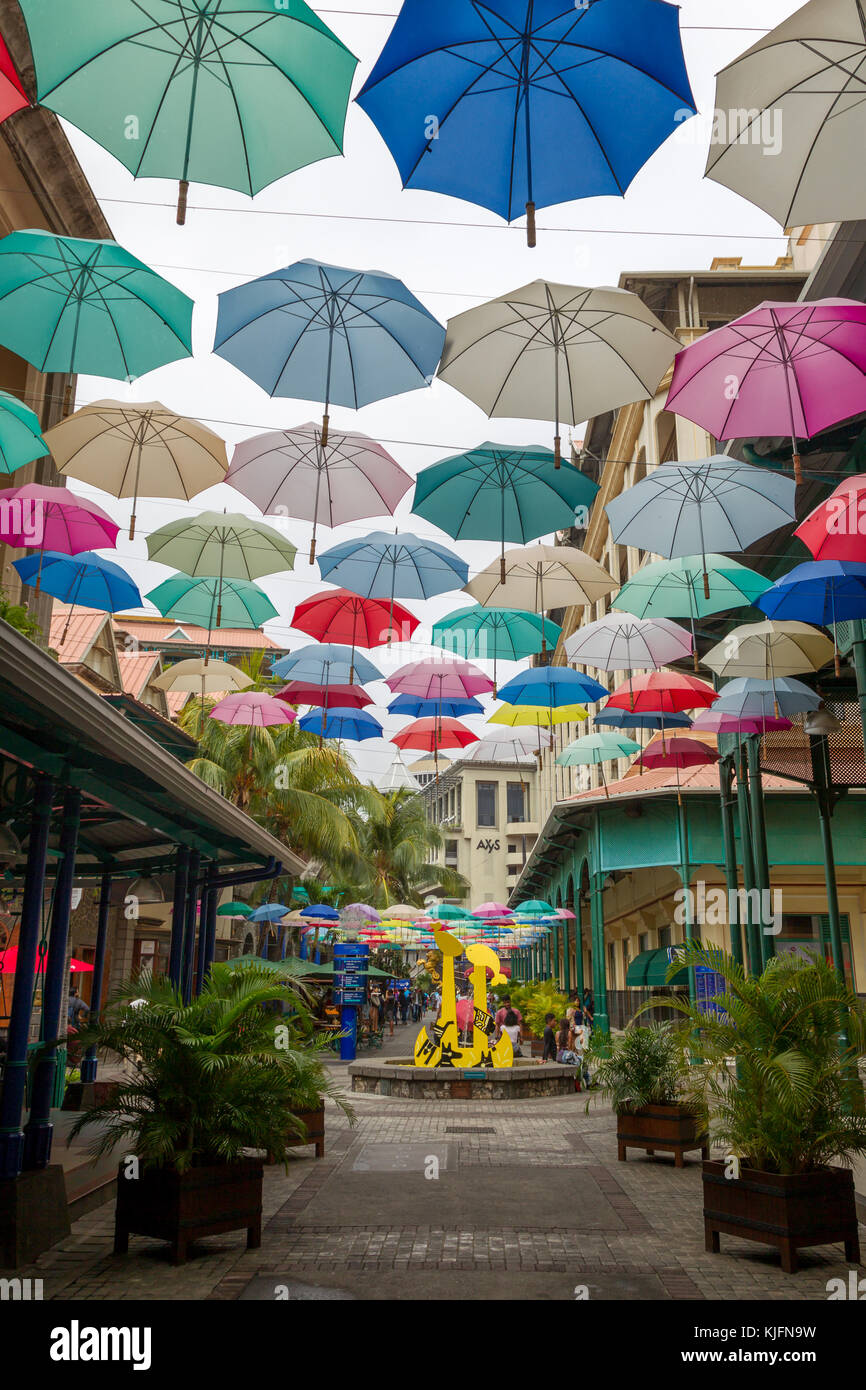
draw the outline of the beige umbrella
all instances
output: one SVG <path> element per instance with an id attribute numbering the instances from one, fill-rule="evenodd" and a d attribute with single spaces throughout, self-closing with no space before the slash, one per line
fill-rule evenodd
<path id="1" fill-rule="evenodd" d="M 704 657 L 704 664 L 720 676 L 727 678 L 753 678 L 773 683 L 774 691 L 776 679 L 817 671 L 834 659 L 834 643 L 820 630 L 802 622 L 768 620 L 754 625 L 744 625 L 733 630 Z M 780 709 L 776 701 L 775 710 L 777 717 Z"/>
<path id="2" fill-rule="evenodd" d="M 247 688 L 253 684 L 253 679 L 238 667 L 219 660 L 207 663 L 202 659 L 189 659 L 174 664 L 152 682 L 154 686 L 167 692 L 185 691 L 203 695 L 208 694 L 239 691 Z"/>
<path id="3" fill-rule="evenodd" d="M 59 472 L 97 487 L 119 498 L 133 497 L 133 508 L 129 536 L 134 539 L 138 495 L 187 500 L 224 479 L 229 466 L 225 442 L 215 433 L 197 421 L 185 419 L 158 402 L 136 404 L 105 400 L 86 406 L 48 431 L 44 436 Z"/>
<path id="4" fill-rule="evenodd" d="M 388 919 L 413 922 L 425 916 L 425 912 L 418 908 L 407 904 L 397 904 L 388 907 L 382 910 Z"/>
<path id="5" fill-rule="evenodd" d="M 505 579 L 503 583 L 500 561 L 496 560 L 467 584 L 464 589 L 483 606 L 490 608 L 515 608 L 542 614 L 547 610 L 592 604 L 618 587 L 618 583 L 598 561 L 575 547 L 545 545 L 512 548 L 505 552 Z M 542 630 L 542 653 L 547 649 Z"/>

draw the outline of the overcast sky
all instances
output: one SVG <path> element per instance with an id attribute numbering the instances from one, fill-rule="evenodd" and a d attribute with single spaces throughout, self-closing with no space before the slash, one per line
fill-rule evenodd
<path id="1" fill-rule="evenodd" d="M 194 357 L 151 373 L 129 386 L 95 378 L 81 378 L 78 405 L 99 399 L 160 400 L 182 414 L 203 420 L 233 445 L 263 431 L 296 426 L 318 415 L 310 403 L 273 399 L 211 351 L 219 292 L 307 257 L 354 268 L 384 270 L 401 278 L 440 321 L 537 278 L 581 285 L 616 284 L 622 271 L 706 269 L 714 255 L 741 255 L 745 264 L 772 264 L 787 247 L 780 229 L 767 215 L 719 185 L 703 179 L 707 143 L 696 121 L 682 127 L 644 167 L 624 199 L 597 198 L 539 212 L 538 247 L 528 250 L 523 225 L 510 229 L 482 208 L 437 194 L 402 190 L 396 168 L 376 129 L 359 106 L 349 104 L 344 157 L 323 161 L 270 186 L 253 202 L 233 192 L 192 185 L 187 226 L 175 226 L 176 185 L 156 180 L 135 181 L 115 159 L 71 127 L 67 131 L 118 241 L 195 299 Z M 552 429 L 539 422 L 489 420 L 453 388 L 437 381 L 432 387 L 354 411 L 332 407 L 332 427 L 359 429 L 384 443 L 408 473 L 487 440 L 551 446 Z M 800 6 L 789 0 L 683 0 L 681 15 L 685 52 L 698 110 L 712 111 L 715 72 Z M 152 500 L 139 505 L 136 541 L 120 535 L 116 556 L 146 593 L 171 571 L 146 559 L 145 535 L 168 521 L 213 507 L 259 515 L 251 503 L 226 485 L 204 492 L 191 504 Z M 360 60 L 353 91 L 360 89 L 389 33 L 398 4 L 393 0 L 341 0 L 340 8 L 315 8 Z M 290 627 L 294 606 L 325 586 L 307 559 L 311 527 L 303 522 L 283 523 L 299 549 L 295 573 L 260 580 L 281 615 L 265 629 L 281 646 L 300 647 L 310 640 Z M 432 621 L 472 600 L 458 591 L 411 606 L 421 619 L 417 642 L 369 655 L 386 674 L 404 662 L 439 652 L 426 645 Z M 396 750 L 379 740 L 352 746 L 361 774 L 376 777 L 385 772 Z M 319 549 L 396 523 L 380 517 L 319 533 Z M 411 511 L 411 489 L 395 514 L 400 529 L 454 543 Z M 498 555 L 493 543 L 462 543 L 457 547 L 475 573 Z M 74 483 L 102 503 L 118 520 L 128 520 L 131 505 Z M 386 705 L 391 692 L 379 683 L 370 687 L 376 701 Z M 386 733 L 407 722 L 385 716 Z M 501 663 L 500 683 L 517 668 Z M 481 734 L 487 728 L 481 718 L 467 721 Z"/>

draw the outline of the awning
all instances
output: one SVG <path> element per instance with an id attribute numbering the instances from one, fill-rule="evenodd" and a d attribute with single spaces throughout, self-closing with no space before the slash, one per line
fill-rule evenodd
<path id="1" fill-rule="evenodd" d="M 631 961 L 628 967 L 626 979 L 626 987 L 659 988 L 668 988 L 688 985 L 688 970 L 683 966 L 669 981 L 667 974 L 671 961 L 668 948 L 658 948 L 642 952 Z"/>

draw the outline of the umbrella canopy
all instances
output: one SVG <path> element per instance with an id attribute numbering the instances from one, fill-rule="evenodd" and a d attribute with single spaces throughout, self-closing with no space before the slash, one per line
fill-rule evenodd
<path id="1" fill-rule="evenodd" d="M 619 735 L 604 732 L 585 736 L 571 743 L 556 759 L 557 764 L 566 766 L 579 765 L 598 765 L 640 752 L 640 745 L 632 740 Z"/>
<path id="2" fill-rule="evenodd" d="M 293 569 L 297 549 L 289 540 L 273 528 L 242 515 L 208 511 L 194 518 L 181 518 L 162 527 L 147 537 L 148 557 L 196 577 L 202 576 L 250 581 L 269 574 Z"/>
<path id="3" fill-rule="evenodd" d="M 87 0 L 62 0 L 62 26 L 56 5 L 40 0 L 26 0 L 22 6 L 36 66 L 39 102 L 71 121 L 119 159 L 135 177 L 177 178 L 182 184 L 177 221 L 184 221 L 188 181 L 234 189 L 252 196 L 294 170 L 342 152 L 343 128 L 356 59 L 303 0 L 292 0 L 291 7 L 268 0 L 237 0 L 229 6 L 162 0 L 146 5 L 125 2 L 103 9 Z"/>
<path id="4" fill-rule="evenodd" d="M 592 557 L 572 546 L 533 545 L 506 551 L 506 579 L 502 581 L 500 563 L 495 561 L 464 586 L 465 590 L 484 607 L 501 609 L 516 608 L 542 615 L 546 610 L 592 604 L 617 588 L 617 581 Z M 542 652 L 546 650 L 546 635 L 542 627 Z"/>
<path id="5" fill-rule="evenodd" d="M 299 682 L 325 686 L 352 685 L 351 671 L 363 682 L 382 680 L 381 674 L 367 658 L 352 652 L 351 648 L 337 644 L 327 643 L 309 645 L 289 654 L 273 664 L 272 673 L 281 678 L 290 678 L 293 683 Z"/>
<path id="6" fill-rule="evenodd" d="M 708 553 L 658 561 L 643 566 L 620 590 L 613 600 L 616 607 L 638 617 L 699 619 L 717 613 L 755 604 L 757 600 L 770 586 L 770 581 L 764 576 L 721 554 Z M 707 584 L 702 581 L 706 574 Z"/>
<path id="7" fill-rule="evenodd" d="M 675 737 L 667 740 L 665 744 L 655 744 L 645 749 L 638 760 L 642 768 L 649 770 L 664 768 L 683 769 L 696 766 L 712 764 L 719 761 L 719 753 L 696 739 L 684 737 Z"/>
<path id="8" fill-rule="evenodd" d="M 30 103 L 5 42 L 0 35 L 0 123 L 17 111 L 28 107 Z"/>
<path id="9" fill-rule="evenodd" d="M 309 562 L 315 561 L 316 534 L 319 523 L 331 528 L 360 519 L 393 512 L 413 480 L 380 444 L 362 434 L 330 430 L 327 446 L 323 446 L 320 427 L 310 422 L 291 430 L 262 434 L 237 445 L 226 480 L 265 513 L 296 517 L 314 523 Z"/>
<path id="10" fill-rule="evenodd" d="M 72 606 L 78 605 L 111 613 L 142 607 L 141 594 L 132 579 L 120 566 L 88 551 L 72 556 L 63 553 L 46 550 L 37 555 L 31 555 L 12 563 L 24 584 L 41 587 L 46 593 Z"/>
<path id="11" fill-rule="evenodd" d="M 375 531 L 362 540 L 342 542 L 318 557 L 321 576 L 334 584 L 341 584 L 357 594 L 395 599 L 425 599 L 456 589 L 467 582 L 468 564 L 444 546 L 409 533 L 395 534 Z"/>
<path id="12" fill-rule="evenodd" d="M 552 667 L 548 666 L 529 670 L 518 675 L 500 689 L 500 697 L 506 702 L 513 705 L 538 705 L 545 704 L 552 709 L 584 702 L 591 702 L 606 698 L 608 692 L 606 688 L 590 677 L 564 667 Z"/>
<path id="13" fill-rule="evenodd" d="M 504 582 L 505 541 L 529 542 L 554 530 L 574 526 L 577 509 L 587 512 L 599 490 L 598 485 L 576 469 L 560 469 L 552 452 L 542 448 L 526 449 L 488 443 L 468 452 L 448 458 L 421 471 L 416 481 L 412 510 L 458 540 L 494 540 L 500 542 L 502 578 Z"/>
<path id="14" fill-rule="evenodd" d="M 575 7 L 566 0 L 488 0 L 483 9 L 468 3 L 429 7 L 424 0 L 406 0 L 382 52 L 358 99 L 384 137 L 399 169 L 403 186 L 437 191 L 476 203 L 511 221 L 527 212 L 529 246 L 535 246 L 535 209 L 578 198 L 623 194 L 641 167 L 694 105 L 683 56 L 676 10 L 644 0 L 613 0 L 608 5 Z M 640 115 L 624 131 L 621 115 L 625 103 Z M 440 112 L 432 138 L 429 112 Z"/>
<path id="15" fill-rule="evenodd" d="M 402 755 L 398 750 L 386 772 L 377 779 L 377 785 L 380 791 L 386 794 L 400 790 L 407 790 L 416 791 L 420 790 L 420 785 L 403 759 Z"/>
<path id="16" fill-rule="evenodd" d="M 181 573 L 172 576 L 146 595 L 164 617 L 195 624 L 207 628 L 209 632 L 218 627 L 256 629 L 279 615 L 264 591 L 254 584 L 240 579 L 199 578 Z"/>
<path id="17" fill-rule="evenodd" d="M 441 701 L 435 698 L 422 698 L 409 694 L 399 694 L 388 705 L 389 714 L 410 716 L 414 718 L 436 715 L 454 718 L 460 718 L 468 715 L 484 713 L 484 708 L 480 701 L 474 698 L 450 699 Z"/>
<path id="18" fill-rule="evenodd" d="M 383 728 L 381 723 L 365 711 L 337 706 L 326 710 L 318 710 L 300 719 L 300 727 L 305 730 L 322 738 L 363 742 L 368 739 L 383 738 Z"/>
<path id="19" fill-rule="evenodd" d="M 816 560 L 834 560 L 857 563 L 866 562 L 866 474 L 860 474 L 842 480 L 829 497 L 810 513 L 794 532 L 806 545 Z"/>
<path id="20" fill-rule="evenodd" d="M 117 498 L 133 497 L 130 538 L 134 538 L 138 495 L 187 500 L 224 480 L 228 466 L 225 441 L 203 424 L 177 415 L 159 402 L 137 404 L 106 400 L 82 408 L 48 431 L 45 438 L 59 472 L 107 491 Z"/>
<path id="21" fill-rule="evenodd" d="M 385 910 L 388 917 L 396 920 L 403 921 L 414 922 L 426 916 L 423 910 L 412 905 L 404 904 L 396 904 L 388 906 Z"/>
<path id="22" fill-rule="evenodd" d="M 395 692 L 410 695 L 427 700 L 457 700 L 491 692 L 494 683 L 477 667 L 464 660 L 424 660 L 408 664 L 387 678 L 387 685 Z"/>
<path id="23" fill-rule="evenodd" d="M 714 712 L 721 714 L 731 714 L 738 718 L 748 718 L 767 719 L 784 717 L 817 709 L 822 703 L 821 697 L 803 683 L 795 679 L 782 677 L 774 681 L 743 677 L 729 681 L 721 687 L 714 705 Z"/>
<path id="24" fill-rule="evenodd" d="M 505 704 L 488 717 L 488 722 L 513 727 L 552 727 L 559 724 L 579 722 L 588 718 L 588 713 L 580 704 L 568 704 L 557 707 Z"/>
<path id="25" fill-rule="evenodd" d="M 211 660 L 208 664 L 202 659 L 188 659 L 174 664 L 152 681 L 152 685 L 167 692 L 184 691 L 205 694 L 243 690 L 253 684 L 253 679 L 238 667 L 220 660 Z"/>
<path id="26" fill-rule="evenodd" d="M 11 946 L 0 952 L 0 972 L 7 974 L 14 974 L 17 968 L 18 946 Z M 88 973 L 94 970 L 94 965 L 72 956 L 67 967 L 71 973 Z M 44 974 L 47 954 L 38 954 L 34 973 Z"/>
<path id="27" fill-rule="evenodd" d="M 660 711 L 633 712 L 615 707 L 611 709 L 605 708 L 594 715 L 595 726 L 604 726 L 624 730 L 634 729 L 641 730 L 668 730 L 678 728 L 686 728 L 692 726 L 692 720 L 686 715 Z"/>
<path id="28" fill-rule="evenodd" d="M 251 913 L 248 920 L 252 922 L 274 922 L 280 920 L 288 914 L 290 910 L 287 906 L 277 903 L 268 903 L 260 906 Z"/>
<path id="29" fill-rule="evenodd" d="M 784 227 L 863 218 L 866 208 L 862 180 L 850 175 L 866 142 L 866 116 L 862 104 L 862 74 L 866 48 L 863 7 L 859 0 L 810 0 L 721 71 L 717 80 L 715 111 L 728 113 L 728 126 L 715 135 L 709 153 L 706 176 L 729 187 L 769 213 Z"/>
<path id="30" fill-rule="evenodd" d="M 438 375 L 483 409 L 487 415 L 555 421 L 554 459 L 561 455 L 560 421 L 573 425 L 636 401 L 653 398 L 680 345 L 637 295 L 622 289 L 577 287 L 538 280 L 450 319 Z"/>
<path id="31" fill-rule="evenodd" d="M 273 396 L 325 402 L 321 444 L 327 444 L 330 404 L 359 409 L 364 405 L 429 385 L 440 358 L 446 331 L 399 279 L 380 271 L 361 271 L 305 260 L 220 294 L 214 350 Z"/>
<path id="32" fill-rule="evenodd" d="M 41 426 L 38 416 L 13 395 L 0 390 L 0 473 L 11 474 L 26 464 L 42 457 L 49 452 L 49 446 L 41 433 Z M 2 50 L 0 50 L 0 71 L 2 71 Z M 2 87 L 0 87 L 0 102 L 2 102 Z"/>
<path id="33" fill-rule="evenodd" d="M 478 736 L 458 721 L 453 719 L 426 718 L 414 721 L 394 735 L 391 741 L 401 749 L 413 749 L 426 752 L 437 752 L 441 748 L 462 748 L 478 740 Z"/>
<path id="34" fill-rule="evenodd" d="M 251 916 L 254 909 L 249 904 L 238 901 L 231 901 L 220 905 L 217 909 L 217 916 L 236 916 L 247 917 Z"/>
<path id="35" fill-rule="evenodd" d="M 435 920 L 446 921 L 471 921 L 473 914 L 469 911 L 455 904 L 441 903 L 436 906 L 433 910 Z"/>
<path id="36" fill-rule="evenodd" d="M 210 717 L 228 725 L 237 725 L 261 728 L 270 726 L 291 724 L 297 717 L 294 711 L 284 702 L 267 693 L 256 691 L 232 692 L 210 710 Z"/>
<path id="37" fill-rule="evenodd" d="M 787 730 L 793 727 L 791 720 L 784 717 L 741 717 L 721 711 L 714 707 L 701 713 L 692 723 L 692 728 L 695 732 L 710 733 L 718 735 L 731 733 L 758 734 Z"/>
<path id="38" fill-rule="evenodd" d="M 507 905 L 490 901 L 487 901 L 472 909 L 472 915 L 477 918 L 494 918 L 507 917 L 510 919 L 511 914 Z"/>
<path id="39" fill-rule="evenodd" d="M 565 643 L 565 652 L 569 661 L 603 670 L 656 669 L 691 655 L 693 644 L 691 636 L 670 620 L 637 618 L 627 613 L 609 613 L 602 618 L 578 629 Z"/>
<path id="40" fill-rule="evenodd" d="M 717 439 L 784 436 L 791 438 L 796 483 L 803 482 L 797 438 L 807 438 L 866 409 L 866 303 L 843 299 L 827 299 L 813 302 L 764 302 L 738 319 L 702 337 L 678 354 L 666 408 L 701 425 Z M 707 543 L 719 549 L 733 548 L 708 538 Z"/>
<path id="41" fill-rule="evenodd" d="M 379 923 L 382 919 L 381 914 L 377 909 L 367 904 L 359 903 L 350 903 L 340 910 L 340 920 L 344 925 L 355 922 Z"/>
<path id="42" fill-rule="evenodd" d="M 407 608 L 395 603 L 392 611 L 387 600 L 363 597 L 346 589 L 335 589 L 317 594 L 295 607 L 291 626 L 321 641 L 327 636 L 330 640 L 350 645 L 353 649 L 358 646 L 369 649 L 389 642 L 393 637 L 400 642 L 408 641 L 419 625 L 419 620 Z"/>
<path id="43" fill-rule="evenodd" d="M 798 565 L 769 588 L 756 603 L 771 619 L 799 619 L 805 622 L 833 628 L 834 636 L 836 674 L 841 673 L 838 648 L 835 644 L 835 627 L 838 622 L 866 618 L 866 564 L 828 560 Z"/>
<path id="44" fill-rule="evenodd" d="M 518 661 L 541 651 L 543 647 L 555 648 L 561 632 L 559 625 L 538 614 L 518 609 L 487 608 L 478 605 L 455 610 L 433 624 L 432 643 L 467 659 Z"/>
<path id="45" fill-rule="evenodd" d="M 735 628 L 704 657 L 705 664 L 719 676 L 730 677 L 735 675 L 771 681 L 778 677 L 792 676 L 818 670 L 834 658 L 833 642 L 823 633 L 805 623 L 768 620 L 762 623 Z"/>
<path id="46" fill-rule="evenodd" d="M 660 711 L 666 714 L 707 707 L 715 702 L 718 693 L 710 686 L 696 677 L 666 670 L 629 679 L 616 689 L 609 699 L 605 709 L 622 709 L 629 712 Z"/>
<path id="47" fill-rule="evenodd" d="M 521 903 L 514 909 L 515 913 L 529 914 L 544 913 L 554 915 L 554 908 L 548 903 L 541 900 L 528 900 Z"/>
<path id="48" fill-rule="evenodd" d="M 332 702 L 335 707 L 358 709 L 374 704 L 373 698 L 359 685 L 314 683 L 301 680 L 293 680 L 277 693 L 277 697 L 292 705 L 320 707 Z"/>
<path id="49" fill-rule="evenodd" d="M 0 540 L 15 548 L 36 547 L 71 555 L 95 549 L 114 548 L 120 528 L 104 510 L 95 503 L 62 487 L 49 487 L 35 482 L 0 492 Z"/>
<path id="50" fill-rule="evenodd" d="M 709 551 L 745 551 L 752 541 L 795 519 L 795 487 L 790 478 L 719 455 L 702 461 L 663 463 L 639 483 L 605 505 L 614 538 L 618 544 L 636 546 L 670 558 L 697 555 L 705 557 Z M 708 599 L 708 579 L 703 588 Z"/>
<path id="51" fill-rule="evenodd" d="M 128 381 L 166 364 L 192 355 L 191 332 L 193 301 L 113 241 L 94 241 L 53 235 L 43 230 L 16 231 L 0 240 L 0 302 L 3 308 L 0 343 L 43 372 L 85 374 Z M 58 34 L 55 14 L 51 23 Z"/>

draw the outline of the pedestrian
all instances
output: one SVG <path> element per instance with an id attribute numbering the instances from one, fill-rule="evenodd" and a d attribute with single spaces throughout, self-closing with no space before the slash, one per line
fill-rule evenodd
<path id="1" fill-rule="evenodd" d="M 401 992 L 400 997 L 400 1007 L 401 1021 L 404 1026 L 408 1023 L 408 1016 L 410 1004 L 410 997 L 408 989 L 404 988 Z"/>
<path id="2" fill-rule="evenodd" d="M 370 989 L 369 1003 L 370 1013 L 370 1031 L 376 1033 L 379 1029 L 383 1003 L 381 989 L 378 983 L 374 983 Z"/>
<path id="3" fill-rule="evenodd" d="M 419 1023 L 422 1017 L 424 1004 L 424 998 L 423 993 L 420 989 L 416 988 L 413 995 L 412 1004 L 412 1018 L 414 1023 Z"/>
<path id="4" fill-rule="evenodd" d="M 591 1028 L 586 1022 L 582 1022 L 574 1028 L 574 1049 L 585 1086 L 589 1088 L 592 1083 L 589 1069 L 585 1059 L 590 1044 Z"/>
<path id="5" fill-rule="evenodd" d="M 68 1026 L 77 1031 L 80 1026 L 80 1020 L 82 1013 L 90 1015 L 89 1005 L 78 995 L 76 988 L 72 986 L 67 1002 L 67 1014 Z"/>
<path id="6" fill-rule="evenodd" d="M 502 1025 L 501 1032 L 507 1035 L 511 1040 L 514 1057 L 522 1057 L 522 1034 L 520 1021 L 516 1011 L 512 1009 L 507 1012 Z"/>
<path id="7" fill-rule="evenodd" d="M 556 1061 L 557 1049 L 556 1034 L 553 1026 L 556 1021 L 555 1014 L 547 1013 L 544 1020 L 545 1024 L 542 1038 L 543 1044 L 542 1063 L 549 1061 Z"/>
<path id="8" fill-rule="evenodd" d="M 397 1006 L 395 991 L 389 986 L 386 991 L 384 1003 L 385 1013 L 385 1018 L 388 1023 L 389 1029 L 389 1037 L 394 1036 L 394 1029 Z"/>
<path id="9" fill-rule="evenodd" d="M 500 1036 L 507 1013 L 512 1010 L 515 1014 L 518 1022 L 522 1025 L 522 1015 L 516 1008 L 512 1009 L 512 1005 L 510 995 L 505 995 L 502 1000 L 502 1004 L 495 1014 L 494 1019 L 496 1030 L 496 1038 Z"/>
<path id="10" fill-rule="evenodd" d="M 459 994 L 456 1004 L 456 1018 L 462 1041 L 467 1044 L 471 1041 L 473 1029 L 474 1008 L 472 1000 L 463 994 Z"/>
<path id="11" fill-rule="evenodd" d="M 583 995 L 582 1008 L 585 1019 L 591 1026 L 594 1013 L 593 997 L 589 988 L 586 988 Z"/>

